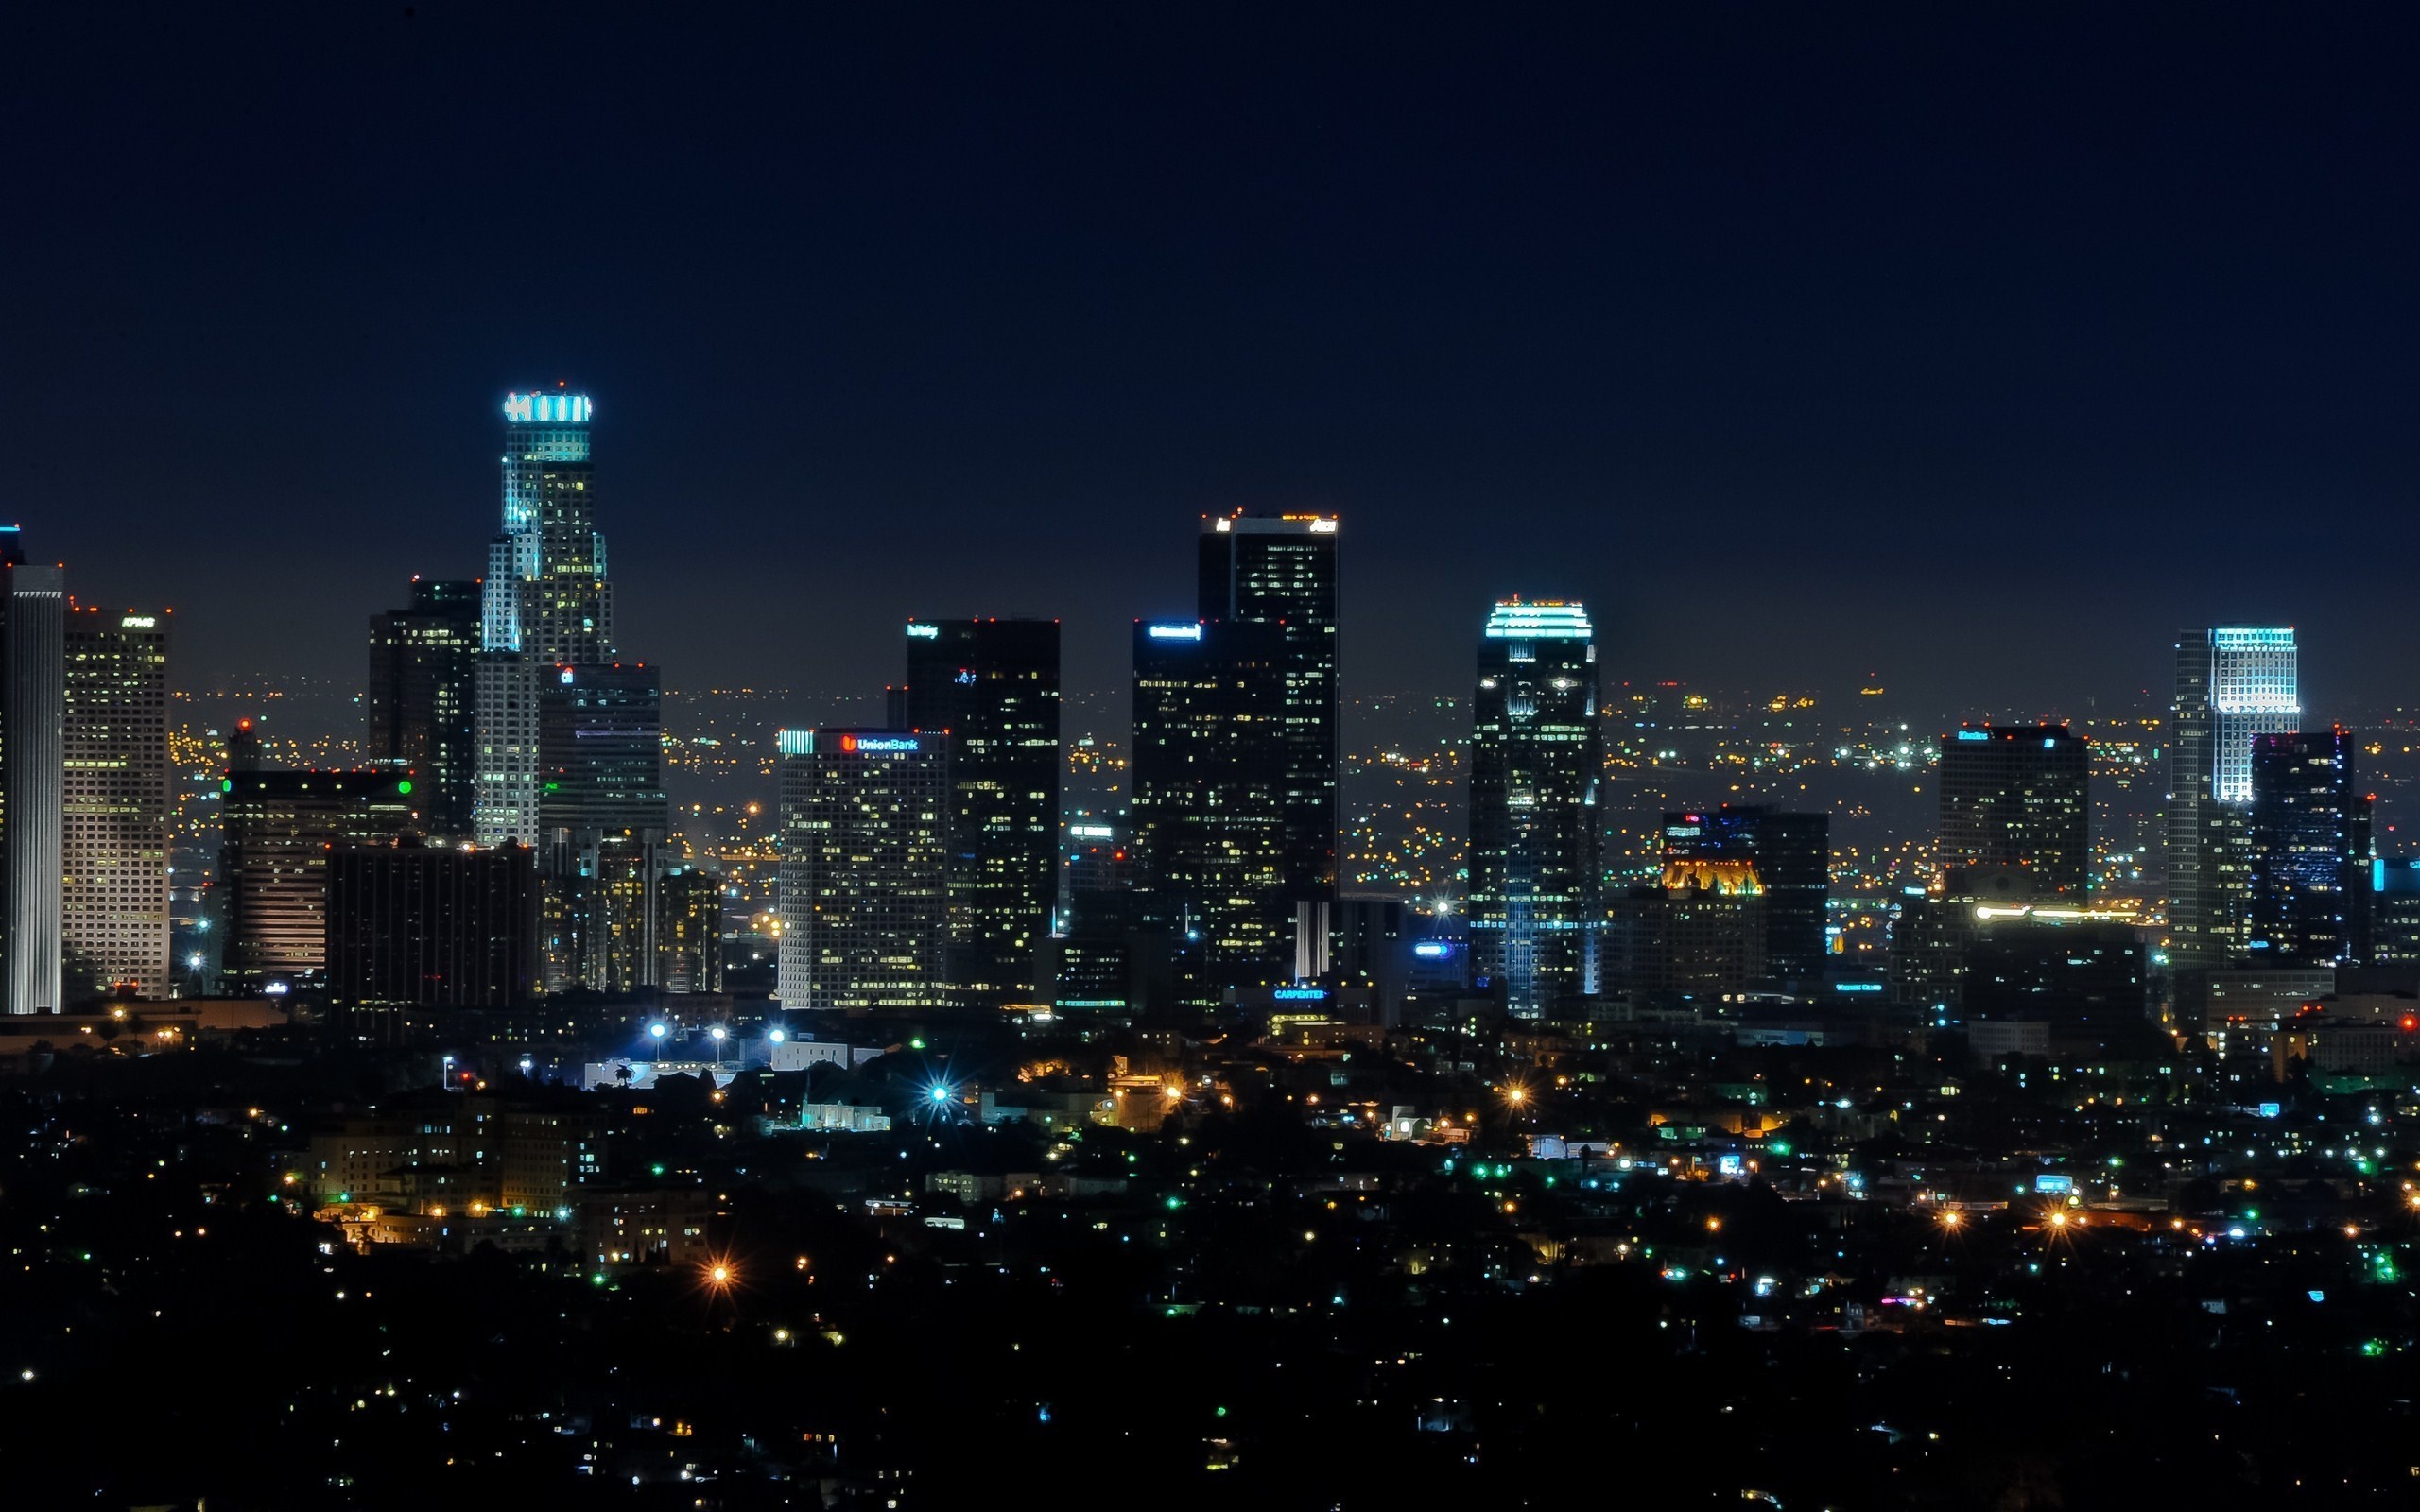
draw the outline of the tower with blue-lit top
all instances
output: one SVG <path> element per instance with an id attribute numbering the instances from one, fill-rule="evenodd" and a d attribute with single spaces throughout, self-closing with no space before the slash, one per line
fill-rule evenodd
<path id="1" fill-rule="evenodd" d="M 480 845 L 527 844 L 538 851 L 546 990 L 631 991 L 660 985 L 665 973 L 657 940 L 669 813 L 662 782 L 661 681 L 657 668 L 622 658 L 614 639 L 605 540 L 596 526 L 591 399 L 562 391 L 509 394 L 504 401 L 503 528 L 492 542 L 481 597 L 473 832 Z"/>

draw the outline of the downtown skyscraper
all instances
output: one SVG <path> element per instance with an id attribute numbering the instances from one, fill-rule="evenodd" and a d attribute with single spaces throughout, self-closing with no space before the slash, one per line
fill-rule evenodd
<path id="1" fill-rule="evenodd" d="M 1143 858 L 1150 926 L 1168 940 L 1175 957 L 1174 1003 L 1194 1012 L 1216 1008 L 1231 989 L 1274 985 L 1318 974 L 1323 968 L 1324 917 L 1316 904 L 1288 895 L 1288 868 L 1303 849 L 1289 845 L 1284 756 L 1278 734 L 1285 704 L 1289 651 L 1282 627 L 1258 621 L 1141 621 L 1134 626 L 1131 802 L 1135 850 Z"/>
<path id="2" fill-rule="evenodd" d="M 946 739 L 951 793 L 949 820 L 950 979 L 960 1001 L 983 1006 L 1046 1001 L 1036 970 L 1056 898 L 1060 778 L 1060 624 L 1054 619 L 912 620 L 906 627 L 908 671 L 900 726 Z"/>
<path id="3" fill-rule="evenodd" d="M 1279 798 L 1284 849 L 1277 886 L 1284 902 L 1296 906 L 1305 955 L 1319 958 L 1307 976 L 1324 971 L 1324 943 L 1338 898 L 1339 773 L 1338 518 L 1319 514 L 1251 515 L 1240 512 L 1204 519 L 1198 550 L 1198 613 L 1202 622 L 1273 626 L 1279 646 L 1273 706 L 1260 715 L 1273 722 L 1274 740 L 1262 738 L 1260 760 Z"/>
<path id="4" fill-rule="evenodd" d="M 59 1012 L 63 1008 L 63 924 L 65 642 L 67 609 L 63 567 L 25 563 L 15 526 L 0 532 L 0 1001 L 9 1014 Z"/>
<path id="5" fill-rule="evenodd" d="M 538 843 L 540 699 L 557 667 L 607 664 L 615 659 L 605 541 L 595 525 L 590 399 L 569 394 L 512 394 L 505 400 L 506 445 L 503 466 L 503 530 L 491 543 L 481 608 L 481 654 L 476 679 L 476 757 L 474 828 L 479 844 Z"/>
<path id="6" fill-rule="evenodd" d="M 2082 896 L 2090 877 L 2089 743 L 2060 724 L 1962 729 L 1942 737 L 1939 751 L 1939 817 L 1936 859 L 1945 869 L 2021 869 L 2029 893 Z"/>
<path id="7" fill-rule="evenodd" d="M 937 732 L 888 730 L 796 729 L 778 732 L 781 792 L 780 938 L 776 997 L 785 1009 L 932 1010 L 949 1006 L 950 814 L 949 744 Z"/>
<path id="8" fill-rule="evenodd" d="M 2371 828 L 2369 798 L 2356 787 L 2355 740 L 2349 731 L 2340 730 L 2256 735 L 2249 742 L 2251 799 L 2246 811 L 2249 885 L 2244 953 L 2249 959 L 2298 966 L 2330 966 L 2354 955 L 2362 929 L 2363 892 L 2370 869 Z"/>
<path id="9" fill-rule="evenodd" d="M 2256 736 L 2296 732 L 2301 723 L 2296 637 L 2291 627 L 2225 627 L 2180 631 L 2175 644 L 2176 677 L 2169 739 L 2165 845 L 2170 963 L 2185 970 L 2222 967 L 2245 954 L 2250 877 L 2248 809 L 2253 798 L 2252 755 Z"/>
<path id="10" fill-rule="evenodd" d="M 168 733 L 167 616 L 76 606 L 68 613 L 65 636 L 62 804 L 62 948 L 71 979 L 97 989 L 130 990 L 145 998 L 167 998 L 173 988 L 169 919 L 170 752 Z"/>
<path id="11" fill-rule="evenodd" d="M 374 615 L 370 624 L 366 721 L 369 760 L 413 768 L 424 790 L 427 823 L 431 833 L 458 839 L 472 836 L 477 739 L 475 713 L 481 637 L 483 586 L 479 581 L 413 578 L 408 606 Z"/>
<path id="12" fill-rule="evenodd" d="M 1561 1003 L 1597 990 L 1597 953 L 1604 918 L 1599 792 L 1602 772 L 1598 669 L 1591 621 L 1581 603 L 1512 601 L 1496 604 L 1485 624 L 1478 650 L 1470 768 L 1469 919 L 1479 972 L 1502 990 L 1509 1014 L 1521 1019 L 1547 1018 Z"/>
<path id="13" fill-rule="evenodd" d="M 663 872 L 670 810 L 662 789 L 661 683 L 658 669 L 619 659 L 604 536 L 596 528 L 591 401 L 584 395 L 538 393 L 507 397 L 502 532 L 492 543 L 482 599 L 476 688 L 473 831 L 480 845 L 527 844 L 537 851 L 544 903 L 547 988 L 624 992 L 658 985 L 656 885 Z"/>

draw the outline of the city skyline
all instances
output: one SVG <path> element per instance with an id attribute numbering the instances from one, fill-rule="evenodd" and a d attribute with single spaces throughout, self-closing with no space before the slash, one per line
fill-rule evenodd
<path id="1" fill-rule="evenodd" d="M 445 7 L 229 30 L 183 17 L 134 43 L 115 18 L 43 18 L 27 46 L 111 67 L 112 92 L 62 91 L 74 65 L 27 78 L 16 165 L 29 196 L 80 210 L 0 253 L 12 286 L 38 290 L 0 367 L 0 404 L 21 420 L 0 461 L 0 499 L 108 605 L 176 604 L 194 686 L 251 668 L 353 677 L 330 632 L 386 604 L 395 573 L 476 576 L 492 514 L 490 397 L 559 379 L 600 399 L 625 547 L 684 527 L 707 549 L 625 555 L 623 636 L 701 684 L 849 684 L 908 615 L 1055 614 L 1066 621 L 1069 688 L 1116 688 L 1126 623 L 1186 608 L 1167 551 L 1202 513 L 1307 508 L 1343 515 L 1365 543 L 1344 610 L 1365 627 L 1348 679 L 1367 689 L 1453 691 L 1463 619 L 1510 592 L 1595 603 L 1608 668 L 1715 683 L 1843 684 L 1873 671 L 1926 701 L 2070 709 L 2165 684 L 2154 643 L 2176 624 L 2300 625 L 2317 707 L 2387 701 L 2420 667 L 2395 630 L 2394 562 L 2413 549 L 2412 306 L 2387 249 L 2411 243 L 2411 208 L 2381 194 L 2412 145 L 2396 81 L 2349 21 L 2183 40 L 2149 20 L 2097 15 L 2083 57 L 2047 22 L 1966 15 L 1910 19 L 1876 54 L 1806 17 L 1768 10 L 1754 41 L 1714 17 L 1515 23 L 1488 45 L 1501 65 L 1436 99 L 1412 88 L 1467 56 L 1458 25 L 1402 18 L 1375 53 L 1352 26 L 1305 19 L 1283 63 L 1207 21 L 1182 44 L 1007 27 L 926 68 L 896 19 L 780 18 L 745 56 L 812 59 L 806 89 L 684 65 L 655 22 L 503 17 L 476 37 Z M 560 121 L 582 142 L 549 171 L 616 228 L 531 266 L 493 233 L 522 213 L 507 144 Z M 1923 634 L 1962 601 L 2055 592 L 2095 608 L 2039 618 L 2022 638 Z M 720 580 L 782 558 L 818 560 L 835 586 L 777 621 Z M 1671 564 L 1709 559 L 1759 610 L 1712 630 L 1669 610 Z M 508 81 L 484 60 L 514 47 L 568 49 L 566 67 Z M 657 71 L 648 126 L 615 115 L 605 81 Z M 2328 512 L 2363 519 L 2362 550 L 2337 551 L 2295 527 Z M 783 163 L 802 193 L 763 195 L 757 153 Z M 341 144 L 279 123 L 345 115 Z M 159 222 L 205 257 L 151 253 Z M 244 612 L 262 582 L 279 584 L 281 615 Z"/>
<path id="2" fill-rule="evenodd" d="M 2399 566 L 2420 550 L 2412 24 L 2394 9 L 1697 7 L 640 8 L 415 0 L 393 8 L 24 9 L 0 53 L 0 156 L 22 223 L 0 248 L 0 1391 L 12 1503 L 29 1507 L 950 1509 L 1137 1489 L 1157 1508 L 1512 1506 L 1599 1485 L 1656 1508 L 2378 1507 L 2411 1500 L 2420 1361 L 2420 659 Z"/>

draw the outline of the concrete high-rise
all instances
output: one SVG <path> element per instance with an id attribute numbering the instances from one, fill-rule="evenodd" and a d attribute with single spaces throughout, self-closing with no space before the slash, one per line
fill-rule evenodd
<path id="1" fill-rule="evenodd" d="M 0 897 L 6 1011 L 12 1014 L 58 1012 L 63 1007 L 62 936 L 64 823 L 65 629 L 68 608 L 61 567 L 24 564 L 14 526 L 0 535 L 0 577 L 5 577 L 5 602 L 0 602 Z"/>
<path id="2" fill-rule="evenodd" d="M 2370 868 L 2370 804 L 2356 786 L 2354 739 L 2340 729 L 2326 731 L 2260 734 L 2249 740 L 2251 798 L 2247 815 L 2249 885 L 2245 954 L 2256 961 L 2300 966 L 2330 966 L 2350 957 L 2363 922 L 2361 890 Z"/>
<path id="3" fill-rule="evenodd" d="M 168 848 L 171 821 L 166 614 L 109 611 L 78 605 L 68 612 L 64 644 L 62 941 L 71 978 L 91 987 L 163 999 L 172 993 Z"/>
<path id="4" fill-rule="evenodd" d="M 1288 843 L 1285 752 L 1279 736 L 1292 652 L 1282 626 L 1252 621 L 1137 622 L 1133 642 L 1132 745 L 1129 772 L 1134 848 L 1142 859 L 1147 924 L 1165 931 L 1177 957 L 1173 1003 L 1197 1011 L 1216 1008 L 1233 989 L 1287 984 L 1323 972 L 1326 907 L 1287 887 L 1288 866 L 1302 853 Z"/>
<path id="5" fill-rule="evenodd" d="M 615 660 L 605 539 L 595 527 L 591 426 L 594 405 L 584 395 L 512 394 L 505 402 L 503 531 L 492 542 L 482 597 L 481 645 L 475 696 L 476 757 L 474 828 L 480 844 L 538 842 L 541 697 L 558 667 L 606 664 Z"/>
<path id="6" fill-rule="evenodd" d="M 781 930 L 776 996 L 785 1008 L 925 1011 L 948 1007 L 949 817 L 951 802 L 947 743 L 935 731 L 817 729 L 781 730 L 778 739 L 782 812 L 779 908 Z"/>
<path id="7" fill-rule="evenodd" d="M 1246 623 L 1275 627 L 1280 645 L 1279 678 L 1271 692 L 1276 703 L 1258 716 L 1271 722 L 1275 739 L 1263 741 L 1270 778 L 1279 795 L 1284 850 L 1278 885 L 1286 900 L 1311 910 L 1304 915 L 1305 942 L 1324 938 L 1338 896 L 1339 774 L 1338 519 L 1331 515 L 1256 516 L 1240 513 L 1204 519 L 1199 544 L 1199 616 L 1206 623 Z"/>
<path id="8" fill-rule="evenodd" d="M 2024 868 L 2035 893 L 2083 894 L 2090 874 L 2089 743 L 2059 724 L 1962 730 L 1941 737 L 1937 862 L 1945 868 Z"/>
<path id="9" fill-rule="evenodd" d="M 963 1001 L 983 1005 L 1046 1001 L 1036 973 L 1055 899 L 1060 793 L 1060 625 L 1042 619 L 912 620 L 907 627 L 907 682 L 896 726 L 945 735 L 951 785 L 949 880 L 952 982 Z"/>
<path id="10" fill-rule="evenodd" d="M 483 589 L 479 581 L 414 578 L 408 606 L 372 617 L 366 709 L 369 761 L 409 767 L 419 774 L 430 833 L 451 838 L 472 836 L 477 746 L 475 717 Z"/>
<path id="11" fill-rule="evenodd" d="M 2298 647 L 2292 627 L 2222 627 L 2179 632 L 2176 643 L 2176 680 L 2171 717 L 2165 849 L 2170 963 L 2185 969 L 2217 968 L 2243 956 L 2250 873 L 2247 811 L 2252 799 L 2252 747 L 2255 737 L 2299 730 Z"/>
<path id="12" fill-rule="evenodd" d="M 1581 603 L 1512 601 L 1499 602 L 1485 624 L 1478 650 L 1470 768 L 1469 921 L 1479 972 L 1502 990 L 1510 1014 L 1526 1019 L 1547 1017 L 1562 1003 L 1596 992 L 1597 951 L 1604 920 L 1599 799 L 1602 754 L 1593 627 Z"/>

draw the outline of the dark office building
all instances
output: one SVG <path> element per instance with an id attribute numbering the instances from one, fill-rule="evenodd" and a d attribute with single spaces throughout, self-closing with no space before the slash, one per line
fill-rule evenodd
<path id="1" fill-rule="evenodd" d="M 374 615 L 370 623 L 370 657 L 366 709 L 369 761 L 410 767 L 421 776 L 430 833 L 458 838 L 470 837 L 476 756 L 475 709 L 482 586 L 477 580 L 413 579 L 409 607 Z"/>
<path id="2" fill-rule="evenodd" d="M 2369 803 L 2355 786 L 2353 737 L 2338 729 L 2330 731 L 2263 734 L 2251 739 L 2251 805 L 2248 823 L 2251 879 L 2247 952 L 2255 961 L 2322 967 L 2350 957 L 2360 927 L 2359 898 L 2369 858 Z"/>
<path id="3" fill-rule="evenodd" d="M 1286 983 L 1322 971 L 1327 910 L 1288 890 L 1285 747 L 1278 739 L 1291 647 L 1282 626 L 1222 620 L 1136 623 L 1133 651 L 1132 823 L 1149 890 L 1179 957 L 1177 1000 L 1190 1008 L 1215 1008 L 1229 989 Z"/>
<path id="4" fill-rule="evenodd" d="M 1060 625 L 1053 619 L 963 619 L 911 622 L 908 627 L 908 680 L 893 727 L 947 733 L 952 787 L 949 841 L 951 979 L 962 1000 L 980 1006 L 1038 1000 L 1038 947 L 1050 929 L 1059 829 L 1060 753 Z"/>
<path id="5" fill-rule="evenodd" d="M 656 883 L 656 920 L 654 949 L 658 962 L 655 984 L 671 993 L 718 993 L 724 990 L 723 919 L 725 879 L 717 872 L 683 863 L 666 866 Z"/>
<path id="6" fill-rule="evenodd" d="M 1061 1010 L 1138 1015 L 1168 1005 L 1173 993 L 1172 960 L 1166 925 L 1158 921 L 1156 902 L 1143 889 L 1143 868 L 1123 826 L 1079 815 L 1066 825 L 1060 868 L 1061 891 L 1054 932 L 1041 954 L 1052 1005 Z"/>
<path id="7" fill-rule="evenodd" d="M 1486 623 L 1478 653 L 1470 770 L 1469 920 L 1478 974 L 1503 994 L 1510 1013 L 1522 1019 L 1545 1018 L 1561 1002 L 1596 992 L 1597 954 L 1603 919 L 1598 786 L 1602 767 L 1594 633 L 1584 608 L 1577 603 L 1499 602 Z"/>
<path id="8" fill-rule="evenodd" d="M 413 838 L 423 831 L 417 785 L 411 773 L 389 768 L 345 771 L 263 769 L 251 721 L 243 721 L 232 738 L 221 807 L 222 840 L 219 883 L 225 897 L 226 938 L 221 971 L 227 990 L 240 995 L 325 985 L 327 965 L 329 858 L 339 850 Z"/>
<path id="9" fill-rule="evenodd" d="M 1962 730 L 1941 738 L 1937 857 L 1943 867 L 2024 867 L 2037 875 L 2041 891 L 2082 895 L 2090 870 L 2088 775 L 2089 743 L 2060 724 Z"/>
<path id="10" fill-rule="evenodd" d="M 2145 949 L 2135 926 L 2122 920 L 2060 917 L 2058 911 L 2035 910 L 2020 917 L 1978 919 L 1965 941 L 1958 998 L 1960 1015 L 1971 1025 L 1977 1021 L 2045 1023 L 2055 1047 L 2077 1047 L 2118 1044 L 2146 1033 L 2148 971 Z"/>
<path id="11" fill-rule="evenodd" d="M 625 663 L 554 667 L 542 680 L 538 722 L 538 846 L 548 992 L 579 988 L 622 994 L 659 986 L 658 893 L 670 812 L 663 787 L 660 674 L 655 667 Z"/>
<path id="12" fill-rule="evenodd" d="M 327 985 L 329 996 L 358 1038 L 389 1041 L 398 1038 L 403 1009 L 503 1007 L 528 1001 L 539 984 L 538 891 L 532 852 L 521 846 L 475 850 L 458 845 L 404 843 L 333 850 L 327 871 Z"/>
<path id="13" fill-rule="evenodd" d="M 1331 981 L 1340 987 L 1369 990 L 1378 1023 L 1389 1026 L 1399 1024 L 1409 984 L 1418 920 L 1403 900 L 1380 897 L 1348 897 L 1340 900 L 1332 943 Z"/>
<path id="14" fill-rule="evenodd" d="M 1277 627 L 1281 648 L 1275 705 L 1260 713 L 1277 730 L 1270 756 L 1280 799 L 1285 847 L 1279 884 L 1288 899 L 1332 912 L 1337 896 L 1339 731 L 1337 518 L 1319 515 L 1252 516 L 1239 513 L 1204 520 L 1199 551 L 1199 613 L 1205 622 L 1249 623 Z M 1324 918 L 1312 918 L 1309 926 L 1323 937 L 1330 926 Z"/>
<path id="15" fill-rule="evenodd" d="M 1716 810 L 1664 816 L 1664 862 L 1740 860 L 1753 866 L 1761 893 L 1764 925 L 1763 970 L 1768 980 L 1811 987 L 1822 980 L 1826 957 L 1825 912 L 1828 895 L 1828 815 L 1785 813 L 1765 805 L 1724 805 Z"/>
<path id="16" fill-rule="evenodd" d="M 539 827 L 543 849 L 549 832 L 624 829 L 664 831 L 670 816 L 662 781 L 662 702 L 659 671 L 651 666 L 627 664 L 559 666 L 548 677 L 539 701 Z"/>

